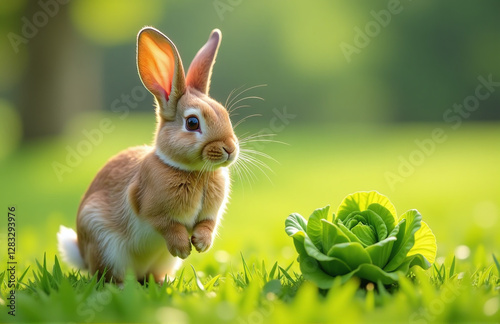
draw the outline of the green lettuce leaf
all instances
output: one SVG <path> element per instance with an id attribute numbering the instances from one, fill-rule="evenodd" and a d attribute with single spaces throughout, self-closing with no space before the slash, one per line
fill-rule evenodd
<path id="1" fill-rule="evenodd" d="M 339 219 L 343 220 L 351 213 L 355 211 L 362 211 L 367 210 L 369 206 L 375 203 L 380 205 L 388 210 L 393 217 L 394 218 L 394 222 L 398 222 L 396 210 L 393 205 L 387 197 L 381 194 L 376 191 L 372 191 L 366 192 L 361 191 L 347 196 L 340 205 L 337 210 L 336 214 Z"/>
<path id="2" fill-rule="evenodd" d="M 381 217 L 384 222 L 389 233 L 393 230 L 397 223 L 396 214 L 392 214 L 387 208 L 377 203 L 373 203 L 368 206 L 368 210 L 370 210 L 374 212 Z"/>
<path id="3" fill-rule="evenodd" d="M 431 264 L 429 263 L 425 257 L 420 254 L 414 254 L 416 255 L 407 256 L 403 262 L 395 271 L 398 271 L 406 274 L 412 266 L 419 266 L 424 269 L 426 269 L 430 268 Z"/>
<path id="4" fill-rule="evenodd" d="M 343 243 L 337 244 L 331 247 L 327 254 L 329 257 L 333 257 L 342 260 L 348 266 L 350 270 L 354 270 L 360 265 L 364 263 L 372 263 L 370 256 L 360 243 L 352 242 L 347 243 Z"/>
<path id="5" fill-rule="evenodd" d="M 329 213 L 330 206 L 325 206 L 327 207 L 316 209 L 311 215 L 307 223 L 306 233 L 317 248 L 321 251 L 323 251 L 322 239 L 323 237 L 323 224 L 321 220 L 326 219 Z"/>
<path id="6" fill-rule="evenodd" d="M 397 219 L 395 208 L 386 197 L 375 191 L 360 192 L 347 196 L 339 207 L 337 214 L 330 222 L 328 218 L 329 206 L 315 210 L 307 221 L 300 214 L 291 214 L 285 222 L 285 231 L 293 240 L 297 252 L 301 271 L 305 279 L 315 282 L 320 288 L 329 289 L 332 285 L 336 277 L 343 283 L 353 277 L 384 284 L 396 283 L 401 277 L 406 275 L 411 267 L 418 266 L 427 270 L 434 261 L 436 253 L 436 238 L 417 210 L 409 210 Z"/>
<path id="7" fill-rule="evenodd" d="M 320 261 L 319 263 L 322 270 L 328 274 L 332 276 L 344 275 L 345 274 L 349 273 L 351 270 L 347 264 L 341 260 L 336 258 L 332 259 L 334 260 L 326 261 Z"/>
<path id="8" fill-rule="evenodd" d="M 343 223 L 340 219 L 336 219 L 336 224 L 337 226 L 349 240 L 351 242 L 357 242 L 362 244 L 362 243 L 359 238 L 350 231 Z"/>
<path id="9" fill-rule="evenodd" d="M 359 223 L 351 229 L 351 231 L 361 242 L 364 247 L 371 245 L 377 242 L 376 234 L 374 230 L 373 230 L 371 226 L 362 224 L 363 223 Z"/>
<path id="10" fill-rule="evenodd" d="M 399 280 L 399 276 L 402 275 L 404 276 L 407 273 L 399 272 L 388 272 L 383 270 L 375 265 L 371 264 L 362 264 L 355 270 L 348 274 L 343 276 L 341 280 L 345 282 L 353 276 L 373 282 L 379 281 L 386 285 L 395 283 Z"/>
<path id="11" fill-rule="evenodd" d="M 305 235 L 307 227 L 307 222 L 304 218 L 304 217 L 299 214 L 295 213 L 294 213 L 290 215 L 289 215 L 285 221 L 285 230 L 288 235 L 292 237 L 298 233 L 298 232 L 302 232 L 303 235 Z"/>
<path id="12" fill-rule="evenodd" d="M 340 230 L 338 226 L 322 218 L 323 229 L 322 238 L 323 252 L 328 252 L 332 246 L 341 243 L 345 243 L 350 241 L 348 237 Z"/>
<path id="13" fill-rule="evenodd" d="M 319 261 L 328 261 L 333 260 L 333 257 L 331 257 L 327 255 L 317 248 L 310 238 L 306 236 L 304 239 L 304 247 L 307 254 L 312 257 Z"/>
<path id="14" fill-rule="evenodd" d="M 321 269 L 319 262 L 313 258 L 309 256 L 300 254 L 299 257 L 299 264 L 301 272 L 305 279 L 313 282 L 320 288 L 324 289 L 328 289 L 332 286 L 335 276 L 330 275 Z"/>
<path id="15" fill-rule="evenodd" d="M 396 240 L 396 236 L 391 236 L 377 243 L 370 246 L 366 247 L 366 250 L 370 256 L 373 264 L 381 268 L 383 268 L 387 263 L 390 257 L 393 246 Z"/>
<path id="16" fill-rule="evenodd" d="M 407 255 L 409 256 L 417 254 L 421 254 L 422 256 L 426 258 L 429 263 L 434 263 L 436 254 L 437 252 L 437 248 L 436 239 L 433 233 L 429 227 L 426 223 L 422 221 L 421 223 L 421 227 L 415 234 L 415 242 L 413 246 L 410 250 Z"/>
<path id="17" fill-rule="evenodd" d="M 390 261 L 388 263 L 384 268 L 384 270 L 389 271 L 393 271 L 399 267 L 402 264 L 411 248 L 413 247 L 415 240 L 415 234 L 421 226 L 422 215 L 416 210 L 415 209 L 407 211 L 399 218 L 406 221 L 404 225 L 400 223 L 400 229 L 390 257 Z"/>

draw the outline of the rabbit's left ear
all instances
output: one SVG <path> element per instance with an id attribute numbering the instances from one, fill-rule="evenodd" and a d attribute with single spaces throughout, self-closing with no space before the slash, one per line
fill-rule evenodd
<path id="1" fill-rule="evenodd" d="M 173 42 L 160 32 L 152 27 L 146 27 L 141 30 L 138 35 L 137 46 L 137 59 L 138 71 L 141 79 L 146 88 L 155 96 L 158 104 L 158 113 L 168 120 L 175 118 L 177 102 L 184 93 L 186 88 L 183 65 L 178 52 Z"/>
<path id="2" fill-rule="evenodd" d="M 186 85 L 194 88 L 208 95 L 210 85 L 210 81 L 212 70 L 221 40 L 222 35 L 219 29 L 214 29 L 211 33 L 207 42 L 198 52 L 190 65 L 186 78 Z"/>

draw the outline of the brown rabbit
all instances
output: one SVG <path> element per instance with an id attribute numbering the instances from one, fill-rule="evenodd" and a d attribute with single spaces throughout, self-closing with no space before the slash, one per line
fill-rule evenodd
<path id="1" fill-rule="evenodd" d="M 105 280 L 123 281 L 127 269 L 133 269 L 139 281 L 151 273 L 159 283 L 167 276 L 173 276 L 181 263 L 190 253 L 192 244 L 198 252 L 205 252 L 212 244 L 218 223 L 224 211 L 228 198 L 230 182 L 228 168 L 238 157 L 239 145 L 226 109 L 208 95 L 212 69 L 222 36 L 218 29 L 213 30 L 207 42 L 200 50 L 192 61 L 186 77 L 179 54 L 174 44 L 164 35 L 154 28 L 146 27 L 139 32 L 137 43 L 137 58 L 138 72 L 145 87 L 154 95 L 157 108 L 157 126 L 154 145 L 130 148 L 111 158 L 99 172 L 83 197 L 77 214 L 77 234 L 72 230 L 61 226 L 58 236 L 60 253 L 67 262 L 90 271 L 102 273 L 106 269 Z"/>

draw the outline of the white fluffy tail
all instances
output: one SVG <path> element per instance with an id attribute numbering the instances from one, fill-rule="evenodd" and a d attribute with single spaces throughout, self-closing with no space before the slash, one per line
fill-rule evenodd
<path id="1" fill-rule="evenodd" d="M 78 247 L 77 239 L 77 235 L 74 230 L 61 225 L 58 234 L 57 232 L 58 242 L 58 249 L 61 256 L 64 261 L 70 265 L 77 268 L 81 269 L 85 269 L 85 264 Z"/>

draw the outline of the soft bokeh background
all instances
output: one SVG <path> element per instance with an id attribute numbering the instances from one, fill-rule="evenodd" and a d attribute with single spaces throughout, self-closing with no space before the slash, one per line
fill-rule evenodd
<path id="1" fill-rule="evenodd" d="M 500 86 L 493 85 L 489 96 L 470 112 L 448 112 L 456 104 L 473 103 L 480 77 L 500 82 L 500 2 L 492 0 L 479 3 L 467 1 L 400 1 L 396 14 L 386 15 L 393 1 L 350 2 L 330 1 L 161 1 L 75 0 L 67 4 L 46 0 L 43 6 L 37 1 L 4 1 L 0 3 L 0 139 L 1 207 L 17 206 L 18 260 L 24 268 L 43 256 L 56 254 L 56 233 L 60 224 L 74 227 L 79 200 L 99 168 L 113 155 L 128 147 L 151 142 L 155 120 L 151 97 L 142 87 L 135 67 L 135 38 L 139 29 L 147 24 L 159 28 L 176 43 L 186 68 L 213 28 L 221 28 L 223 39 L 212 80 L 211 96 L 223 103 L 234 88 L 243 90 L 256 85 L 268 85 L 249 90 L 240 96 L 260 96 L 266 101 L 247 99 L 252 108 L 240 109 L 233 122 L 251 114 L 262 114 L 237 127 L 237 134 L 276 133 L 274 139 L 288 144 L 264 143 L 254 146 L 278 161 L 262 159 L 273 171 L 252 167 L 254 175 L 234 178 L 232 198 L 213 249 L 204 255 L 194 253 L 186 262 L 219 274 L 243 253 L 246 257 L 288 264 L 296 258 L 292 243 L 284 231 L 284 218 L 294 211 L 307 216 L 316 208 L 329 204 L 335 208 L 347 194 L 360 190 L 377 190 L 389 196 L 400 213 L 412 208 L 418 209 L 436 234 L 440 257 L 456 252 L 461 259 L 471 258 L 490 263 L 492 251 L 499 255 L 500 237 Z M 110 119 L 112 131 L 106 133 L 99 129 L 103 120 Z M 343 50 L 357 43 L 361 46 L 346 56 Z M 77 158 L 68 156 L 72 150 L 83 152 Z M 94 143 L 89 143 L 86 133 L 95 134 Z M 5 241 L 5 219 L 0 236 Z M 436 131 L 443 133 L 437 140 L 432 137 Z"/>

